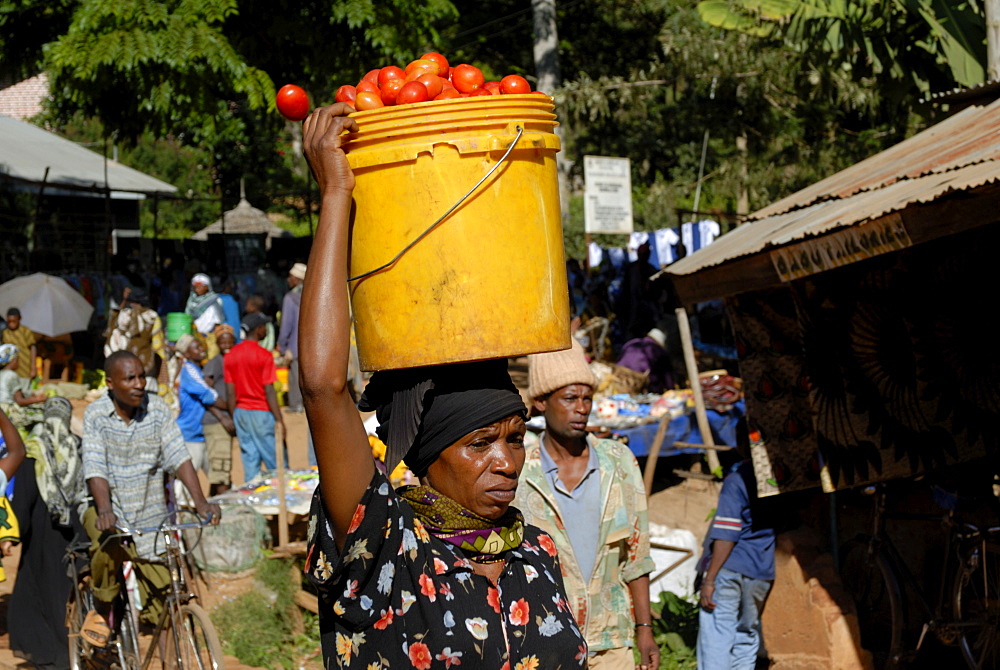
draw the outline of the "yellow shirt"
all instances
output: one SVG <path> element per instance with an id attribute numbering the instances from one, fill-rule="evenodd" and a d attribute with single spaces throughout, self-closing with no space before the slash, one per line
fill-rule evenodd
<path id="1" fill-rule="evenodd" d="M 14 344 L 18 349 L 18 354 L 19 364 L 16 371 L 20 377 L 31 378 L 31 348 L 36 344 L 37 338 L 35 334 L 30 329 L 23 325 L 20 325 L 16 330 L 6 329 L 2 331 L 2 343 L 7 344 Z"/>
<path id="2" fill-rule="evenodd" d="M 19 525 L 14 513 L 6 496 L 0 496 L 0 542 L 10 541 L 16 544 L 20 542 Z M 6 577 L 1 563 L 0 566 L 0 582 L 5 581 Z"/>

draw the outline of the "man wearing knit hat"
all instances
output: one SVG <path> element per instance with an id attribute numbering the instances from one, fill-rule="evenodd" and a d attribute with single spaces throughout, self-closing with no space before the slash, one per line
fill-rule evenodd
<path id="1" fill-rule="evenodd" d="M 570 350 L 529 356 L 529 393 L 533 409 L 545 416 L 546 428 L 537 446 L 528 448 L 514 505 L 523 512 L 526 522 L 539 527 L 553 538 L 560 555 L 569 604 L 588 643 L 591 670 L 635 669 L 632 646 L 638 647 L 641 669 L 656 670 L 659 660 L 658 648 L 652 635 L 648 576 L 655 566 L 649 556 L 649 539 L 645 492 L 639 467 L 632 453 L 618 441 L 593 438 L 586 431 L 596 380 L 588 366 L 581 346 L 575 340 Z"/>
<path id="2" fill-rule="evenodd" d="M 277 345 L 289 370 L 288 379 L 288 410 L 292 412 L 303 412 L 303 405 L 301 393 L 299 388 L 298 351 L 298 324 L 303 282 L 306 276 L 307 266 L 302 263 L 295 263 L 289 272 L 287 280 L 290 289 L 283 298 L 280 328 Z"/>

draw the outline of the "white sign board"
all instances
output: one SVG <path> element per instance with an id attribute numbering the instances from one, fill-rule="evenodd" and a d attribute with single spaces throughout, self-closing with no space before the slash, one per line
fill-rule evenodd
<path id="1" fill-rule="evenodd" d="M 584 156 L 585 196 L 585 233 L 616 233 L 629 234 L 633 232 L 630 168 L 630 160 L 626 158 L 588 156 Z"/>

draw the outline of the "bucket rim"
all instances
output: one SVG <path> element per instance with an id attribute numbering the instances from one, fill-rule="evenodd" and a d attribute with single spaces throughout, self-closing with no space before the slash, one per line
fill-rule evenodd
<path id="1" fill-rule="evenodd" d="M 465 111 L 479 107 L 486 109 L 505 104 L 536 106 L 554 109 L 554 98 L 546 94 L 531 93 L 529 94 L 509 94 L 426 101 L 353 112 L 349 115 L 360 123 L 367 120 L 384 119 L 394 116 L 409 116 L 414 112 L 418 112 L 423 116 L 442 110 L 461 108 Z"/>

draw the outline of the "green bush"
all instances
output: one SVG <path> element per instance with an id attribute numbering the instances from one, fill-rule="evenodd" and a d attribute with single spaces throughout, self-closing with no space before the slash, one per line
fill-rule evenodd
<path id="1" fill-rule="evenodd" d="M 659 601 L 651 603 L 653 614 L 653 628 L 654 638 L 660 648 L 660 670 L 685 670 L 697 668 L 695 651 L 698 631 L 698 604 L 668 592 L 661 592 Z"/>
<path id="2" fill-rule="evenodd" d="M 307 612 L 300 619 L 294 599 L 300 583 L 292 579 L 293 560 L 262 559 L 256 567 L 254 589 L 217 608 L 211 615 L 226 652 L 238 658 L 245 664 L 269 668 L 297 668 L 302 657 L 314 653 L 319 646 L 319 630 L 318 617 Z"/>

